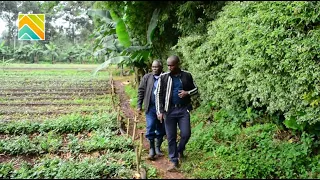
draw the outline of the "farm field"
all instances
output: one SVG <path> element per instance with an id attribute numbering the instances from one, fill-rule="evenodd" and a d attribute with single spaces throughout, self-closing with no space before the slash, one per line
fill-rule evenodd
<path id="1" fill-rule="evenodd" d="M 131 178 L 135 167 L 134 162 L 135 154 L 132 139 L 120 135 L 117 126 L 117 112 L 112 108 L 111 91 L 108 72 L 104 71 L 99 72 L 96 76 L 92 76 L 91 71 L 82 71 L 84 66 L 76 65 L 69 69 L 61 69 L 50 67 L 41 67 L 44 69 L 30 70 L 31 66 L 17 69 L 6 69 L 0 71 L 0 178 Z M 118 102 L 117 98 L 113 101 Z"/>

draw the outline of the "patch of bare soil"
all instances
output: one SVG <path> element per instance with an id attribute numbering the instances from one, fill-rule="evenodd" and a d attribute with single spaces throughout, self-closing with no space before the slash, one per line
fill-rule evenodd
<path id="1" fill-rule="evenodd" d="M 123 82 L 119 81 L 114 81 L 115 91 L 115 93 L 119 96 L 121 109 L 126 118 L 130 118 L 130 123 L 129 134 L 132 135 L 133 127 L 133 122 L 135 114 L 135 110 L 133 110 L 130 106 L 130 101 L 124 90 L 124 86 Z M 156 168 L 160 174 L 161 178 L 164 179 L 186 179 L 184 176 L 181 172 L 167 172 L 166 170 L 170 164 L 169 160 L 167 156 L 162 156 L 164 157 L 159 157 L 154 161 L 146 160 L 146 162 Z M 144 150 L 142 155 L 142 159 L 146 159 L 149 147 L 147 140 L 144 137 L 143 144 Z M 140 136 L 138 136 L 141 132 L 145 133 L 145 129 L 137 129 L 137 131 L 135 139 L 138 140 Z M 145 121 L 142 116 L 137 115 L 137 120 L 139 120 L 139 122 L 145 122 Z M 167 151 L 165 150 L 162 148 L 163 151 Z"/>

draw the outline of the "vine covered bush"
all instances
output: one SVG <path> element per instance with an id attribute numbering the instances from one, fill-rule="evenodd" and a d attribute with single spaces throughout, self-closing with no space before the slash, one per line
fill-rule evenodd
<path id="1" fill-rule="evenodd" d="M 207 34 L 191 36 L 181 38 L 174 49 L 181 54 L 184 65 L 192 72 L 201 92 L 201 99 L 206 103 L 216 104 L 221 108 L 240 110 L 251 108 L 270 114 L 284 114 L 286 127 L 303 130 L 307 124 L 312 125 L 320 121 L 320 110 L 319 106 L 320 98 L 320 50 L 319 46 L 320 24 L 320 2 L 297 1 L 293 2 L 269 2 L 229 2 L 219 14 L 217 19 L 208 25 Z"/>

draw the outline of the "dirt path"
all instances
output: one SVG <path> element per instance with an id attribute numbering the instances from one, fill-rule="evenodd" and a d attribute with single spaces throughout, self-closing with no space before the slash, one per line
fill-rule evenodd
<path id="1" fill-rule="evenodd" d="M 142 159 L 144 159 L 146 163 L 150 164 L 158 170 L 162 179 L 186 179 L 181 172 L 167 172 L 166 170 L 169 165 L 169 161 L 167 156 L 161 157 L 154 161 L 146 160 L 149 148 L 147 140 L 144 137 L 143 144 L 145 150 L 143 154 L 142 155 Z M 130 106 L 130 102 L 128 97 L 127 96 L 124 91 L 124 84 L 120 81 L 114 81 L 115 89 L 116 94 L 118 94 L 120 99 L 121 110 L 126 117 L 131 119 L 130 126 L 131 132 L 128 133 L 132 135 L 132 129 L 133 123 L 132 123 L 134 118 L 135 112 Z M 137 129 L 137 135 L 135 139 L 138 140 L 140 132 L 145 132 L 145 129 Z M 144 123 L 145 121 L 143 116 L 138 116 L 138 118 L 139 122 Z M 167 150 L 162 147 L 162 150 L 166 152 Z"/>

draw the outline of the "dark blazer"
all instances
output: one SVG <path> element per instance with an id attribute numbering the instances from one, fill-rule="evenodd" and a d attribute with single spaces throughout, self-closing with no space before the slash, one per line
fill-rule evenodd
<path id="1" fill-rule="evenodd" d="M 173 90 L 171 74 L 170 72 L 166 72 L 168 73 L 164 73 L 160 76 L 157 88 L 156 99 L 156 104 L 157 114 L 167 112 L 171 105 L 172 90 Z M 188 71 L 181 70 L 179 76 L 182 83 L 182 88 L 184 91 L 188 91 L 189 96 L 184 97 L 182 100 L 183 105 L 188 106 L 192 109 L 191 104 L 191 100 L 190 96 L 194 95 L 198 93 L 198 89 L 193 80 L 191 73 L 187 72 Z"/>
<path id="2" fill-rule="evenodd" d="M 153 87 L 154 81 L 153 73 L 149 73 L 144 75 L 140 83 L 138 90 L 138 95 L 137 106 L 138 108 L 142 108 L 142 104 L 144 104 L 144 110 L 147 111 L 149 107 L 151 97 L 152 93 L 152 91 L 151 93 Z"/>

